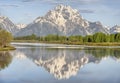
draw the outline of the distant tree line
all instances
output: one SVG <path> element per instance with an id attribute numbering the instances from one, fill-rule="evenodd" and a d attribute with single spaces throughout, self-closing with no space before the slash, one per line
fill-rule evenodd
<path id="1" fill-rule="evenodd" d="M 106 34 L 99 32 L 92 35 L 82 36 L 79 35 L 66 37 L 66 36 L 53 35 L 51 34 L 46 36 L 38 37 L 34 34 L 28 36 L 20 37 L 13 38 L 16 40 L 35 40 L 42 41 L 46 41 L 51 42 L 49 41 L 53 42 L 51 41 L 65 42 L 78 42 L 82 43 L 87 42 L 99 43 L 104 42 L 120 42 L 120 33 L 112 34 Z"/>

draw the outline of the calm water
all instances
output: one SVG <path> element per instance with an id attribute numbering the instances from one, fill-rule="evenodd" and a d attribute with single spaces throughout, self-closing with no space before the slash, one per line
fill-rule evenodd
<path id="1" fill-rule="evenodd" d="M 74 46 L 54 45 L 50 44 L 48 45 L 42 44 L 36 45 L 38 44 L 22 44 L 16 45 L 18 44 L 14 45 L 17 49 L 14 51 L 4 52 L 0 52 L 0 83 L 120 83 L 120 49 L 118 48 L 93 48 L 80 46 L 80 47 Z"/>

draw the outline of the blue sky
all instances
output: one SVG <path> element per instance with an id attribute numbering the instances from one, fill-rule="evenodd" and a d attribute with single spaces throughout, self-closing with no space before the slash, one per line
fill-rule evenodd
<path id="1" fill-rule="evenodd" d="M 0 0 L 0 15 L 3 15 L 8 17 L 15 23 L 23 23 L 27 24 L 31 22 L 36 18 L 39 16 L 44 16 L 48 11 L 52 9 L 59 4 L 70 5 L 72 8 L 77 9 L 78 9 L 81 15 L 86 19 L 93 22 L 95 21 L 99 21 L 102 22 L 103 25 L 112 26 L 117 25 L 115 24 L 120 25 L 120 0 Z"/>

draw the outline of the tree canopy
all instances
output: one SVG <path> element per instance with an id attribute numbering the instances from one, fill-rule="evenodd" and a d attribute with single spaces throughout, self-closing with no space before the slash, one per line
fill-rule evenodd
<path id="1" fill-rule="evenodd" d="M 0 29 L 0 47 L 4 47 L 8 45 L 11 41 L 13 38 L 12 34 L 8 32 L 5 30 Z"/>

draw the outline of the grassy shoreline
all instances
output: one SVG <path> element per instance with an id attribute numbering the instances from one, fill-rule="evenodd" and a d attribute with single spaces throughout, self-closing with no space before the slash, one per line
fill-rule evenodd
<path id="1" fill-rule="evenodd" d="M 12 46 L 6 46 L 8 47 L 0 48 L 0 51 L 4 51 L 15 50 L 16 48 Z"/>
<path id="2" fill-rule="evenodd" d="M 64 41 L 65 42 L 57 41 L 44 41 L 30 40 L 15 40 L 11 42 L 27 43 L 42 43 L 55 44 L 59 44 L 72 45 L 81 45 L 94 46 L 120 46 L 120 43 L 116 42 L 111 42 L 97 43 L 92 43 L 86 42 L 82 43 L 80 42 L 76 42 Z"/>

